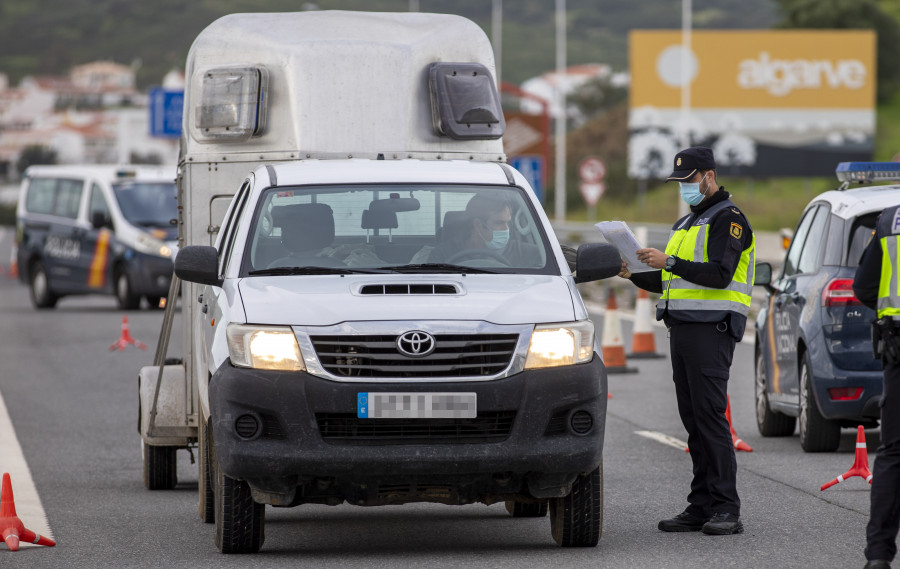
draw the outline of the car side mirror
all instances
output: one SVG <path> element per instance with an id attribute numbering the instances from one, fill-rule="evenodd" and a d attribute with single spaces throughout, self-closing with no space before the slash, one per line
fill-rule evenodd
<path id="1" fill-rule="evenodd" d="M 196 246 L 187 246 L 179 250 L 174 263 L 174 269 L 176 276 L 185 281 L 200 284 L 205 284 L 220 287 L 224 281 L 218 276 L 218 255 L 215 247 L 194 245 Z"/>
<path id="2" fill-rule="evenodd" d="M 762 286 L 771 292 L 774 289 L 771 284 L 772 278 L 772 267 L 770 263 L 766 262 L 760 262 L 755 264 L 754 286 Z"/>
<path id="3" fill-rule="evenodd" d="M 618 251 L 614 246 L 606 243 L 588 243 L 578 247 L 575 258 L 575 282 L 580 283 L 596 281 L 616 276 L 621 271 L 622 261 Z"/>

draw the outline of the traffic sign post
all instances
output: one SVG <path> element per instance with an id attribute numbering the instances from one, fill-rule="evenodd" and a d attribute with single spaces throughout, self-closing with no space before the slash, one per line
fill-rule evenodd
<path id="1" fill-rule="evenodd" d="M 149 91 L 148 100 L 150 135 L 155 137 L 176 138 L 181 137 L 184 100 L 184 90 L 170 90 L 162 88 L 154 88 Z"/>
<path id="2" fill-rule="evenodd" d="M 596 216 L 596 205 L 604 193 L 606 188 L 604 180 L 606 175 L 606 170 L 605 163 L 597 157 L 589 156 L 580 161 L 578 168 L 580 180 L 579 188 L 585 202 L 588 207 L 588 221 L 592 223 Z"/>

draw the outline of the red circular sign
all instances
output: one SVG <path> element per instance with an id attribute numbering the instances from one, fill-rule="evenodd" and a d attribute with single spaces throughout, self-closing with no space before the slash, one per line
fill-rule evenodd
<path id="1" fill-rule="evenodd" d="M 589 156 L 580 161 L 578 168 L 580 180 L 585 183 L 597 183 L 603 180 L 606 175 L 606 168 L 604 162 L 597 157 Z"/>

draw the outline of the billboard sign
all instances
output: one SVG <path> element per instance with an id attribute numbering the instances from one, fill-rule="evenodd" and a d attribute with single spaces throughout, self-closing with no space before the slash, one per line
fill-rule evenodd
<path id="1" fill-rule="evenodd" d="M 754 177 L 832 175 L 838 161 L 870 160 L 874 150 L 876 74 L 875 59 L 875 32 L 868 30 L 849 30 L 693 31 L 689 52 L 683 54 L 681 31 L 631 31 L 629 38 L 631 81 L 629 111 L 629 175 L 638 178 L 664 178 L 671 169 L 671 159 L 679 149 L 684 131 L 689 132 L 690 144 L 712 147 L 720 173 Z M 682 86 L 686 80 L 689 86 L 689 112 L 682 111 Z"/>

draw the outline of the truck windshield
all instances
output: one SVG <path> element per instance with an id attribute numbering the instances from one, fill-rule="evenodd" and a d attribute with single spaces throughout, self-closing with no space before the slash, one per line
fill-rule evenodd
<path id="1" fill-rule="evenodd" d="M 160 182 L 125 182 L 113 184 L 113 189 L 120 208 L 125 218 L 134 225 L 152 228 L 170 228 L 170 220 L 177 217 L 176 187 L 174 183 Z"/>
<path id="2" fill-rule="evenodd" d="M 540 221 L 522 189 L 507 186 L 429 185 L 355 185 L 351 186 L 315 186 L 271 188 L 263 192 L 254 215 L 242 266 L 242 276 L 263 274 L 278 267 L 321 267 L 379 269 L 401 272 L 458 272 L 477 268 L 479 272 L 531 274 L 560 274 Z"/>

